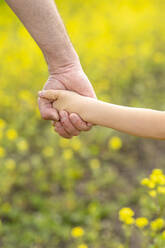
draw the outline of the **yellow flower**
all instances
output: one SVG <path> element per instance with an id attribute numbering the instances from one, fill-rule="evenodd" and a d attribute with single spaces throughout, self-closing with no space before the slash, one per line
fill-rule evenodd
<path id="1" fill-rule="evenodd" d="M 163 173 L 161 169 L 153 169 L 152 172 L 153 175 L 162 175 Z"/>
<path id="2" fill-rule="evenodd" d="M 4 148 L 2 147 L 0 147 L 0 157 L 3 158 L 6 154 L 6 152 Z"/>
<path id="3" fill-rule="evenodd" d="M 126 55 L 129 56 L 133 56 L 134 55 L 136 51 L 135 46 L 131 45 L 127 45 L 124 50 L 125 50 Z"/>
<path id="4" fill-rule="evenodd" d="M 122 208 L 119 212 L 119 220 L 123 222 L 125 222 L 123 223 L 130 225 L 128 224 L 133 224 L 134 222 L 134 217 L 133 219 L 134 214 L 133 210 L 129 208 Z"/>
<path id="5" fill-rule="evenodd" d="M 49 146 L 45 147 L 42 151 L 43 155 L 46 157 L 50 157 L 54 155 L 54 151 L 53 147 Z"/>
<path id="6" fill-rule="evenodd" d="M 96 169 L 100 168 L 100 161 L 97 159 L 94 159 L 90 160 L 90 165 L 91 169 Z"/>
<path id="7" fill-rule="evenodd" d="M 137 218 L 135 222 L 136 222 L 136 226 L 140 228 L 142 228 L 148 225 L 148 221 L 147 218 L 143 217 L 138 217 L 140 218 Z"/>
<path id="8" fill-rule="evenodd" d="M 154 170 L 153 170 L 152 174 L 150 176 L 151 181 L 156 184 L 161 184 L 161 185 L 165 184 L 165 175 L 163 175 L 161 170 L 157 169 L 156 169 Z"/>
<path id="9" fill-rule="evenodd" d="M 17 131 L 14 129 L 8 129 L 6 133 L 7 138 L 10 140 L 15 140 L 18 136 Z"/>
<path id="10" fill-rule="evenodd" d="M 161 186 L 160 185 L 157 189 L 158 193 L 163 194 L 165 194 L 165 187 Z"/>
<path id="11" fill-rule="evenodd" d="M 116 248 L 123 248 L 125 247 L 121 244 Z"/>
<path id="12" fill-rule="evenodd" d="M 152 221 L 150 225 L 151 225 L 151 229 L 154 231 L 158 231 L 158 230 L 162 229 L 162 228 L 164 225 L 164 220 L 162 218 L 158 218 L 156 219 L 153 221 Z"/>
<path id="13" fill-rule="evenodd" d="M 115 136 L 113 137 L 109 140 L 109 141 L 108 145 L 110 149 L 117 150 L 119 150 L 122 146 L 122 141 L 119 137 Z"/>
<path id="14" fill-rule="evenodd" d="M 165 183 L 165 174 L 164 176 L 162 170 L 158 169 L 154 169 L 153 171 L 152 169 L 152 175 L 151 173 L 150 178 L 145 178 L 141 180 L 141 184 L 146 186 L 150 188 L 154 188 L 157 184 L 164 185 Z"/>
<path id="15" fill-rule="evenodd" d="M 65 151 L 64 149 L 63 156 L 65 160 L 69 160 L 73 157 L 73 153 L 71 149 L 66 149 Z"/>
<path id="16" fill-rule="evenodd" d="M 14 170 L 16 166 L 16 162 L 12 159 L 8 159 L 5 161 L 5 165 L 8 170 Z"/>
<path id="17" fill-rule="evenodd" d="M 69 146 L 70 142 L 69 140 L 64 138 L 60 138 L 59 143 L 60 147 L 65 148 Z"/>
<path id="18" fill-rule="evenodd" d="M 80 150 L 81 146 L 81 144 L 80 140 L 76 137 L 71 141 L 71 148 L 74 148 L 72 149 L 76 151 Z"/>
<path id="19" fill-rule="evenodd" d="M 159 175 L 158 178 L 158 183 L 161 185 L 165 185 L 165 175 Z"/>
<path id="20" fill-rule="evenodd" d="M 26 90 L 23 90 L 18 93 L 19 98 L 31 105 L 32 104 L 33 104 L 34 97 L 33 96 L 30 91 Z"/>
<path id="21" fill-rule="evenodd" d="M 28 148 L 28 142 L 27 144 L 26 140 L 20 140 L 19 142 L 18 140 L 17 147 L 20 151 L 26 151 Z"/>
<path id="22" fill-rule="evenodd" d="M 145 178 L 141 180 L 141 184 L 147 186 L 148 186 L 148 185 L 150 181 L 148 178 Z"/>
<path id="23" fill-rule="evenodd" d="M 82 244 L 78 245 L 78 248 L 87 248 L 89 247 L 85 244 Z"/>
<path id="24" fill-rule="evenodd" d="M 155 196 L 156 198 L 156 190 L 151 190 L 150 192 L 149 190 L 149 195 L 154 198 Z"/>
<path id="25" fill-rule="evenodd" d="M 84 235 L 84 231 L 83 228 L 82 228 L 79 226 L 75 227 L 74 227 L 71 232 L 71 235 L 76 238 L 79 237 L 83 236 Z"/>
<path id="26" fill-rule="evenodd" d="M 155 183 L 151 180 L 147 178 L 145 178 L 141 180 L 141 184 L 147 186 L 149 188 L 154 188 L 155 187 Z"/>
<path id="27" fill-rule="evenodd" d="M 6 126 L 6 122 L 2 119 L 0 119 L 0 129 L 2 129 Z"/>
<path id="28" fill-rule="evenodd" d="M 133 224 L 135 220 L 133 219 L 135 218 L 129 217 L 127 218 L 126 218 L 124 222 L 125 224 L 129 225 Z"/>
<path id="29" fill-rule="evenodd" d="M 157 182 L 158 184 L 158 177 L 159 179 L 158 175 L 152 174 L 150 176 L 151 181 L 156 184 Z"/>
<path id="30" fill-rule="evenodd" d="M 148 186 L 150 188 L 154 188 L 155 187 L 155 183 L 153 181 L 149 181 Z"/>

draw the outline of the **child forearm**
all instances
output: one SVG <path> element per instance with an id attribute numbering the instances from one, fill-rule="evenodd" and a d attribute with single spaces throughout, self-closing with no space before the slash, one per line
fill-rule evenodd
<path id="1" fill-rule="evenodd" d="M 151 110 L 153 109 L 136 108 L 117 105 L 101 102 L 103 101 L 90 101 L 86 104 L 84 106 L 84 111 L 81 110 L 82 114 L 80 114 L 86 121 L 97 124 L 103 126 L 115 129 L 119 131 L 134 135 L 143 137 L 147 137 L 159 139 L 165 139 L 165 112 L 161 111 Z M 85 106 L 87 109 L 85 111 Z"/>
<path id="2" fill-rule="evenodd" d="M 95 124 L 107 127 L 112 128 L 119 131 L 137 136 L 159 139 L 165 139 L 165 112 L 150 109 L 130 107 L 117 105 L 103 102 L 92 98 L 82 96 L 77 94 L 73 92 L 65 91 L 58 91 L 48 90 L 44 92 L 43 91 L 41 96 L 51 100 L 55 100 L 52 105 L 60 111 L 64 109 L 70 113 L 74 112 L 80 115 L 81 118 L 86 121 Z"/>

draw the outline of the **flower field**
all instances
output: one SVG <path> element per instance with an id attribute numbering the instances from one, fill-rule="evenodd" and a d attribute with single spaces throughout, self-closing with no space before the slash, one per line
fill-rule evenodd
<path id="1" fill-rule="evenodd" d="M 47 67 L 41 52 L 22 24 L 3 0 L 0 3 L 0 154 L 0 247 L 5 248 L 110 248 L 165 248 L 165 214 L 164 210 L 165 196 L 165 141 L 140 138 L 96 126 L 89 132 L 69 140 L 61 138 L 53 130 L 51 122 L 41 119 L 37 103 L 37 94 L 42 88 L 48 77 Z M 107 0 L 62 1 L 56 0 L 57 5 L 72 42 L 80 58 L 84 70 L 93 85 L 99 99 L 121 105 L 150 108 L 160 110 L 165 110 L 165 18 L 164 14 L 165 4 L 163 0 L 122 0 L 111 1 Z"/>

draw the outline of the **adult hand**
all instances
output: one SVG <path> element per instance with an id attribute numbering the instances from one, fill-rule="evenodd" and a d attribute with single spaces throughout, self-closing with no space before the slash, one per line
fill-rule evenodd
<path id="1" fill-rule="evenodd" d="M 62 20 L 56 6 L 55 1 L 31 0 L 5 0 L 19 18 L 41 49 L 47 63 L 50 75 L 43 89 L 66 89 L 74 91 L 87 96 L 95 97 L 95 94 L 91 85 L 88 79 L 84 73 L 81 67 L 78 56 L 69 38 Z M 78 135 L 81 130 L 89 130 L 91 126 L 84 122 L 75 114 L 68 115 L 65 111 L 59 113 L 53 109 L 51 101 L 39 98 L 39 107 L 42 118 L 57 121 L 55 128 L 58 133 L 63 137 L 70 138 L 75 135 Z"/>
<path id="2" fill-rule="evenodd" d="M 43 89 L 45 90 L 49 89 L 60 90 L 69 90 L 74 91 L 82 95 L 90 97 L 96 98 L 96 96 L 92 86 L 81 66 L 81 65 L 73 65 L 62 68 L 54 73 L 51 73 Z M 38 100 L 39 107 L 42 118 L 46 120 L 53 120 L 53 124 L 55 127 L 55 131 L 61 136 L 65 138 L 71 138 L 75 136 L 79 135 L 80 131 L 86 131 L 91 130 L 92 124 L 84 122 L 77 114 L 73 113 L 69 115 L 66 111 L 61 111 L 59 112 L 52 107 L 52 102 L 47 99 L 39 97 Z"/>

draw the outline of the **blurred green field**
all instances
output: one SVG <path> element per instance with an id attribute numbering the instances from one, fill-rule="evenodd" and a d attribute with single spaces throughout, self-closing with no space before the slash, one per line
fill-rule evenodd
<path id="1" fill-rule="evenodd" d="M 153 168 L 161 168 L 165 170 L 165 142 L 134 137 L 105 128 L 95 127 L 88 133 L 83 133 L 78 137 L 68 140 L 63 139 L 54 133 L 50 122 L 41 119 L 37 104 L 37 92 L 41 90 L 48 76 L 47 67 L 41 52 L 33 40 L 18 19 L 5 3 L 1 0 L 0 8 L 0 151 L 0 247 L 7 248 L 57 248 L 141 248 L 143 241 L 135 231 L 129 246 L 125 246 L 125 238 L 118 216 L 118 211 L 126 205 L 134 209 L 136 215 L 140 215 L 139 205 L 142 198 L 142 191 L 139 185 L 139 181 L 150 173 Z M 84 69 L 95 89 L 99 99 L 122 105 L 151 108 L 161 110 L 165 110 L 165 18 L 164 14 L 165 4 L 164 0 L 122 0 L 109 1 L 109 0 L 62 1 L 56 0 L 57 5 L 73 44 L 79 56 Z M 151 248 L 160 248 L 165 246 L 151 246 Z"/>

